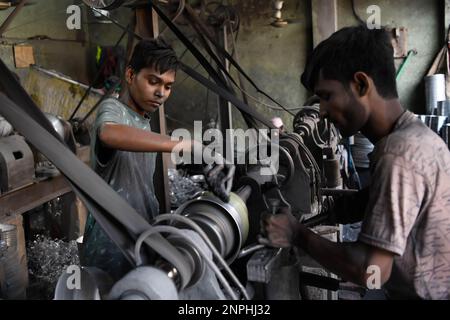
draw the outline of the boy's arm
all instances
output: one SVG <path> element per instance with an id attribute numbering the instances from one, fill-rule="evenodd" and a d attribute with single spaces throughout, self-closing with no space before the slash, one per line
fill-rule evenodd
<path id="1" fill-rule="evenodd" d="M 98 136 L 103 145 L 108 148 L 118 150 L 136 152 L 171 152 L 176 145 L 180 143 L 180 141 L 172 141 L 170 137 L 156 133 L 120 124 L 109 122 L 102 124 L 98 131 Z M 190 139 L 189 141 L 182 141 L 184 150 L 190 151 L 192 142 Z"/>
<path id="2" fill-rule="evenodd" d="M 118 150 L 136 152 L 173 152 L 175 147 L 184 152 L 196 153 L 200 152 L 202 161 L 206 160 L 210 160 L 207 166 L 204 167 L 205 178 L 213 193 L 226 202 L 228 202 L 234 173 L 234 166 L 223 162 L 211 163 L 215 159 L 203 159 L 204 155 L 204 146 L 199 142 L 192 140 L 172 141 L 170 137 L 144 130 L 120 124 L 110 122 L 106 122 L 99 127 L 98 136 L 103 146 L 111 150 Z M 217 155 L 220 161 L 221 155 Z"/>

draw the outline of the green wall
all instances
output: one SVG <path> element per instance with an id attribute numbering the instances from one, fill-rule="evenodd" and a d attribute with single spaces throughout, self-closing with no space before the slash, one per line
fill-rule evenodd
<path id="1" fill-rule="evenodd" d="M 33 46 L 36 64 L 44 68 L 55 70 L 69 76 L 75 80 L 86 83 L 89 81 L 87 50 L 88 39 L 86 19 L 82 18 L 83 25 L 81 30 L 69 30 L 66 25 L 66 21 L 69 15 L 66 12 L 68 6 L 81 1 L 67 0 L 42 0 L 38 1 L 30 1 L 31 5 L 26 5 L 19 13 L 12 22 L 3 36 L 0 47 L 0 55 L 8 65 L 12 69 L 24 79 L 29 69 L 15 69 L 13 57 L 13 50 L 11 46 L 21 44 L 28 44 Z M 13 9 L 9 9 L 0 11 L 0 22 L 3 22 Z M 53 40 L 29 40 L 29 37 L 44 36 Z"/>

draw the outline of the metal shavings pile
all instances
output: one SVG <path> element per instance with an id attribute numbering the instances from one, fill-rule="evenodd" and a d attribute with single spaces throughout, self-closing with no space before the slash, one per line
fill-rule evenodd
<path id="1" fill-rule="evenodd" d="M 192 176 L 193 177 L 184 176 L 178 171 L 170 168 L 168 174 L 169 178 L 170 198 L 172 207 L 178 207 L 182 204 L 191 199 L 200 191 L 205 190 L 204 181 L 204 175 Z"/>
<path id="2" fill-rule="evenodd" d="M 34 285 L 40 293 L 42 299 L 52 299 L 58 278 L 66 269 L 70 265 L 80 265 L 79 261 L 78 250 L 76 241 L 65 242 L 61 240 L 54 240 L 42 235 L 37 235 L 35 240 L 28 242 L 27 247 L 27 252 L 30 281 L 30 287 Z"/>

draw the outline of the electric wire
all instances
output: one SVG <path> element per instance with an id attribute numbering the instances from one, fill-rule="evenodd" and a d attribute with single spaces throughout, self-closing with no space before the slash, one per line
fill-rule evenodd
<path id="1" fill-rule="evenodd" d="M 300 138 L 295 134 L 291 134 L 293 135 L 288 135 L 296 141 L 305 153 L 306 156 L 308 160 L 313 167 L 313 173 L 315 172 L 314 176 L 315 176 L 317 180 L 316 187 L 316 195 L 321 205 L 322 203 L 321 190 L 320 186 L 321 182 L 321 171 L 314 157 L 311 153 L 310 151 Z"/>

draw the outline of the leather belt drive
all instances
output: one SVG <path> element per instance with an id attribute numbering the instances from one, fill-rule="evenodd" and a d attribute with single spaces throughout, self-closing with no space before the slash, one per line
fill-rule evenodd
<path id="1" fill-rule="evenodd" d="M 65 177 L 74 191 L 111 239 L 120 249 L 132 265 L 136 265 L 133 251 L 135 242 L 139 235 L 153 227 L 142 217 L 123 199 L 100 177 L 70 151 L 54 130 L 44 115 L 13 76 L 11 72 L 0 58 L 0 113 L 19 132 L 57 167 Z M 176 267 L 180 273 L 183 287 L 189 282 L 192 272 L 189 265 L 183 255 L 158 233 L 156 233 L 145 240 L 146 245 Z M 145 261 L 145 252 L 143 252 Z"/>

